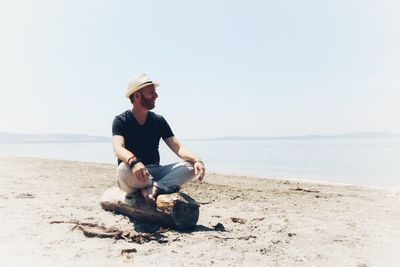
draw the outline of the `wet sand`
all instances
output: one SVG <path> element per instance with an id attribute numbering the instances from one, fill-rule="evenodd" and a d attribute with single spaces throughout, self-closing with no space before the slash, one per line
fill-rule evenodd
<path id="1" fill-rule="evenodd" d="M 133 223 L 129 218 L 102 210 L 99 204 L 101 195 L 107 188 L 115 187 L 115 165 L 28 158 L 0 157 L 0 226 L 0 266 L 199 266 L 400 266 L 400 194 L 394 191 L 372 188 L 238 176 L 208 174 L 202 184 L 194 181 L 184 186 L 183 191 L 191 196 L 200 203 L 200 216 L 197 227 L 190 232 L 167 231 L 147 240 L 141 244 L 122 239 L 87 237 L 78 229 L 70 230 L 75 226 L 73 222 L 88 223 L 134 232 L 147 226 Z M 50 223 L 56 221 L 73 223 Z"/>

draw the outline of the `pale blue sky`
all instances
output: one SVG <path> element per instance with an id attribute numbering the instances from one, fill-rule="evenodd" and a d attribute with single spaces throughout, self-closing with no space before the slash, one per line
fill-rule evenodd
<path id="1" fill-rule="evenodd" d="M 0 131 L 28 133 L 78 133 L 109 136 L 113 116 L 131 107 L 124 95 L 127 82 L 133 74 L 146 73 L 161 85 L 158 90 L 159 97 L 155 111 L 168 119 L 177 137 L 188 138 L 231 136 L 277 136 L 380 131 L 400 133 L 399 115 L 400 111 L 400 4 L 396 1 L 319 1 L 92 1 L 4 1 L 0 2 L 0 115 Z"/>

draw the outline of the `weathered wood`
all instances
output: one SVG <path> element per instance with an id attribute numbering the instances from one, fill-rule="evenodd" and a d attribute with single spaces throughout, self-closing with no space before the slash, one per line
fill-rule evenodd
<path id="1" fill-rule="evenodd" d="M 101 205 L 104 210 L 113 212 L 125 215 L 134 219 L 160 225 L 161 226 L 179 230 L 185 230 L 193 228 L 197 223 L 199 215 L 199 204 L 188 195 L 180 192 L 171 194 L 162 194 L 157 197 L 156 207 L 150 207 L 142 197 L 134 197 L 129 199 L 125 197 L 126 194 L 118 188 L 110 188 L 104 192 L 101 198 Z"/>

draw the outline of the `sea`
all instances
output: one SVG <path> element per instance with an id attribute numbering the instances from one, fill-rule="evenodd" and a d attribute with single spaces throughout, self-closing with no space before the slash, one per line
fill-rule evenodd
<path id="1" fill-rule="evenodd" d="M 266 139 L 238 140 L 185 140 L 181 142 L 189 149 L 199 155 L 205 163 L 207 172 L 211 172 L 245 176 L 254 176 L 268 178 L 299 180 L 371 186 L 396 188 L 400 187 L 400 138 L 359 138 L 333 139 L 282 139 L 274 140 Z M 34 157 L 67 160 L 118 164 L 110 143 L 40 143 L 30 144 L 0 144 L 0 156 L 11 156 Z M 160 143 L 161 164 L 173 163 L 179 160 L 162 141 Z"/>

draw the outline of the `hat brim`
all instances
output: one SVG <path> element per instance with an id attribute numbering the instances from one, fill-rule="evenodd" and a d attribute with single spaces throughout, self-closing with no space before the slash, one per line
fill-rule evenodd
<path id="1" fill-rule="evenodd" d="M 126 96 L 128 98 L 134 93 L 141 89 L 146 87 L 152 85 L 156 87 L 160 86 L 159 85 L 158 83 L 145 83 L 147 84 L 143 84 L 137 87 L 131 89 L 127 91 Z"/>

